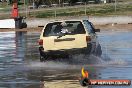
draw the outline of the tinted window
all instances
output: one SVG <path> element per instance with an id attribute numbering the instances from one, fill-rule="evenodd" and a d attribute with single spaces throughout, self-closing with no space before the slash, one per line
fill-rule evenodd
<path id="1" fill-rule="evenodd" d="M 78 34 L 82 34 L 86 33 L 82 23 L 79 21 L 67 21 L 63 23 L 61 22 L 50 23 L 46 25 L 43 36 L 59 36 L 57 35 L 64 32 L 61 31 L 66 30 L 67 34 L 66 32 L 67 35 Z"/>
<path id="2" fill-rule="evenodd" d="M 44 32 L 43 36 L 56 36 L 58 32 L 59 33 L 61 31 L 62 27 L 61 22 L 54 22 L 56 23 L 51 23 L 47 24 L 44 30 Z"/>
<path id="3" fill-rule="evenodd" d="M 85 34 L 86 33 L 83 25 L 80 21 L 66 21 L 67 26 L 66 26 L 69 32 L 73 33 L 74 34 Z"/>

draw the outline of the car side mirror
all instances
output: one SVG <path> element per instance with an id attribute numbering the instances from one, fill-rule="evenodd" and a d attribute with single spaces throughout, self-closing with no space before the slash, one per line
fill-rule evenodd
<path id="1" fill-rule="evenodd" d="M 95 32 L 100 32 L 100 29 L 95 29 Z"/>

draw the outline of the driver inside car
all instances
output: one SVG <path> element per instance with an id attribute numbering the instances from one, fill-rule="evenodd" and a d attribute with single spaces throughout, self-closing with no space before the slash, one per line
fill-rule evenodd
<path id="1" fill-rule="evenodd" d="M 60 24 L 59 24 L 55 27 L 54 32 L 55 34 L 59 34 L 62 30 L 60 30 L 64 27 Z"/>

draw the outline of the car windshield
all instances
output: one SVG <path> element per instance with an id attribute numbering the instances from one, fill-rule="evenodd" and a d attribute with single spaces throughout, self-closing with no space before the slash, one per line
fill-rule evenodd
<path id="1" fill-rule="evenodd" d="M 84 34 L 85 32 L 85 30 L 82 23 L 79 21 L 66 21 L 64 22 L 56 22 L 47 24 L 44 30 L 44 32 L 43 36 L 60 36 L 58 35 L 64 33 L 66 35 L 80 34 Z"/>
<path id="2" fill-rule="evenodd" d="M 95 33 L 94 29 L 95 31 L 93 24 L 87 20 L 82 21 L 84 22 L 85 26 L 87 29 L 89 33 Z"/>

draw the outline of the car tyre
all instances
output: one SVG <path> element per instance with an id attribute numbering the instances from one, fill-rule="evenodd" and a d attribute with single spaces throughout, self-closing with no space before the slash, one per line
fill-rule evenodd
<path id="1" fill-rule="evenodd" d="M 48 56 L 43 53 L 43 54 L 40 55 L 40 62 L 46 62 L 48 60 L 49 56 Z"/>
<path id="2" fill-rule="evenodd" d="M 89 43 L 86 50 L 85 55 L 90 55 L 91 53 L 92 48 L 92 44 L 90 43 Z"/>
<path id="3" fill-rule="evenodd" d="M 40 62 L 44 62 L 48 59 L 46 57 L 40 56 Z"/>

